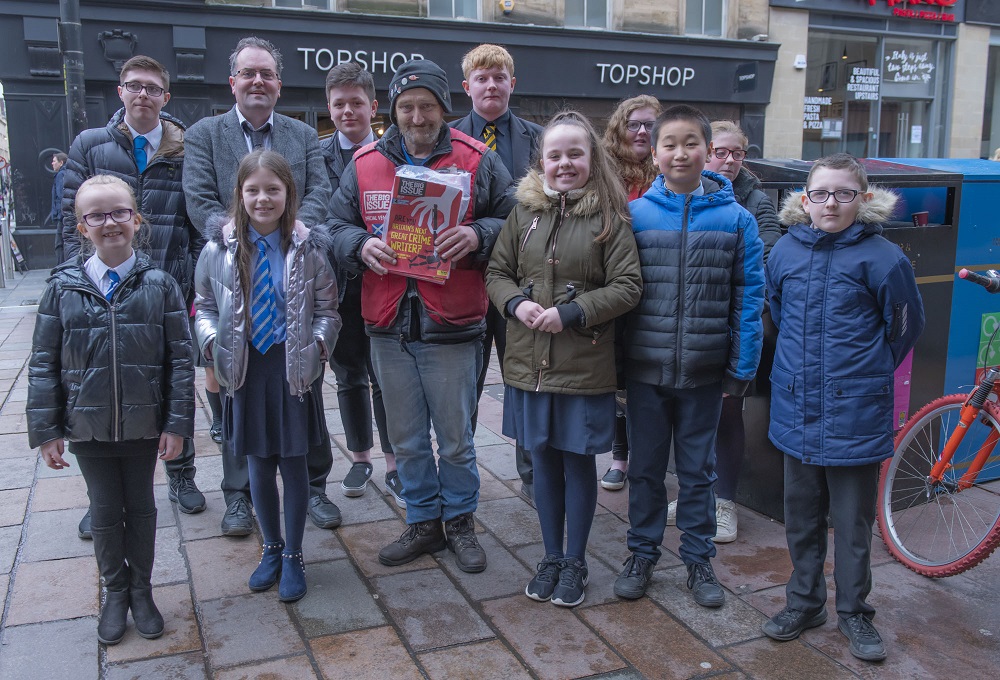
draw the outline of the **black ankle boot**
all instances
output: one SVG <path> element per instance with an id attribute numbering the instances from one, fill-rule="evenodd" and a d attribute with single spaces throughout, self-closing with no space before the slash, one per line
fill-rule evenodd
<path id="1" fill-rule="evenodd" d="M 162 635 L 164 628 L 164 621 L 153 600 L 151 588 L 137 589 L 132 587 L 129 592 L 129 604 L 138 634 L 147 639 L 155 639 Z"/>
<path id="2" fill-rule="evenodd" d="M 108 591 L 101 612 L 98 627 L 98 638 L 100 642 L 109 645 L 118 644 L 124 636 L 127 628 L 127 616 L 129 608 L 129 591 Z"/>

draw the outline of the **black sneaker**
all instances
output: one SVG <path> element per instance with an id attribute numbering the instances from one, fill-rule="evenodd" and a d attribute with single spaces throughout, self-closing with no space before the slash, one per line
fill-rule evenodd
<path id="1" fill-rule="evenodd" d="M 309 499 L 308 510 L 309 517 L 318 528 L 325 529 L 332 529 L 338 527 L 342 522 L 341 510 L 324 494 L 319 494 L 312 494 Z"/>
<path id="2" fill-rule="evenodd" d="M 469 573 L 478 573 L 484 571 L 487 566 L 487 556 L 476 536 L 473 512 L 465 513 L 445 522 L 444 526 L 448 549 L 455 553 L 457 565 L 460 570 Z"/>
<path id="3" fill-rule="evenodd" d="M 210 429 L 210 436 L 213 441 L 218 444 L 221 444 L 223 440 L 223 431 L 221 419 L 219 420 L 213 420 Z"/>
<path id="4" fill-rule="evenodd" d="M 788 641 L 796 639 L 805 630 L 823 625 L 827 620 L 827 611 L 823 609 L 811 614 L 806 612 L 786 607 L 762 625 L 762 632 L 770 638 L 779 641 Z"/>
<path id="5" fill-rule="evenodd" d="M 91 521 L 91 512 L 89 508 L 85 514 L 81 519 L 78 525 L 78 535 L 80 539 L 87 540 L 92 540 Z"/>
<path id="6" fill-rule="evenodd" d="M 253 530 L 254 524 L 252 509 L 250 503 L 246 498 L 240 497 L 228 505 L 225 513 L 222 519 L 221 526 L 222 534 L 226 536 L 245 536 L 251 534 Z"/>
<path id="7" fill-rule="evenodd" d="M 623 563 L 624 567 L 614 585 L 614 592 L 617 596 L 628 599 L 639 599 L 644 595 L 652 576 L 654 565 L 652 560 L 633 554 Z"/>
<path id="8" fill-rule="evenodd" d="M 193 476 L 193 470 L 182 470 L 176 477 L 169 478 L 168 491 L 168 499 L 177 504 L 180 511 L 186 514 L 195 514 L 204 511 L 206 507 L 206 501 L 205 497 L 196 485 Z"/>
<path id="9" fill-rule="evenodd" d="M 687 565 L 688 574 L 687 587 L 692 590 L 695 602 L 702 606 L 712 608 L 720 607 L 724 604 L 725 596 L 723 589 L 716 577 L 710 563 L 694 563 Z"/>
<path id="10" fill-rule="evenodd" d="M 386 473 L 385 480 L 385 485 L 387 493 L 393 497 L 397 506 L 401 508 L 406 508 L 406 503 L 403 496 L 404 489 L 397 470 Z"/>
<path id="11" fill-rule="evenodd" d="M 378 558 L 380 563 L 387 566 L 399 566 L 411 562 L 424 554 L 429 554 L 444 550 L 447 544 L 440 519 L 435 519 L 408 525 L 400 538 L 383 548 L 379 553 Z"/>
<path id="12" fill-rule="evenodd" d="M 602 478 L 600 482 L 601 487 L 607 490 L 615 491 L 620 490 L 624 487 L 626 479 L 626 473 L 620 469 L 610 468 L 609 469 Z"/>
<path id="13" fill-rule="evenodd" d="M 536 575 L 530 580 L 525 589 L 526 596 L 538 602 L 548 601 L 551 597 L 558 580 L 562 558 L 557 555 L 548 554 L 537 565 Z"/>
<path id="14" fill-rule="evenodd" d="M 559 578 L 551 597 L 552 603 L 558 606 L 569 607 L 575 607 L 585 600 L 585 587 L 588 582 L 589 573 L 586 564 L 577 558 L 566 558 L 560 563 Z"/>
<path id="15" fill-rule="evenodd" d="M 850 652 L 854 657 L 867 661 L 883 661 L 887 656 L 884 644 L 878 632 L 868 618 L 863 614 L 856 614 L 847 618 L 840 618 L 838 624 L 839 630 L 850 640 Z"/>
<path id="16" fill-rule="evenodd" d="M 364 494 L 369 480 L 372 474 L 373 468 L 370 463 L 360 462 L 353 463 L 348 473 L 342 482 L 341 487 L 343 494 L 348 497 L 358 497 Z"/>

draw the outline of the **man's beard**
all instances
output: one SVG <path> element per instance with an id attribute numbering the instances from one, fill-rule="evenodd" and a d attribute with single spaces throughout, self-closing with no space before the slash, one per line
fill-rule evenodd
<path id="1" fill-rule="evenodd" d="M 443 125 L 432 128 L 428 126 L 411 126 L 401 127 L 401 132 L 407 147 L 412 149 L 424 146 L 432 146 L 437 141 Z"/>

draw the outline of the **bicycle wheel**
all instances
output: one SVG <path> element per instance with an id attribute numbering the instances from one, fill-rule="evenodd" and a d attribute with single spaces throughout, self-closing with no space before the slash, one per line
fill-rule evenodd
<path id="1" fill-rule="evenodd" d="M 1000 432 L 1000 411 L 993 402 L 988 402 L 979 416 L 970 426 L 940 484 L 932 487 L 927 480 L 930 470 L 960 419 L 960 412 L 968 395 L 956 394 L 939 398 L 920 409 L 906 424 L 896 437 L 894 456 L 883 463 L 879 482 L 877 516 L 883 540 L 894 558 L 915 572 L 931 577 L 951 576 L 966 571 L 988 557 L 1000 543 L 1000 446 L 996 446 L 971 488 L 959 491 L 956 484 L 994 429 Z"/>

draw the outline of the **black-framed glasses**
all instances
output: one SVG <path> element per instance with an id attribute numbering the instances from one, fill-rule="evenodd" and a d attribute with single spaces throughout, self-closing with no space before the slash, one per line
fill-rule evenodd
<path id="1" fill-rule="evenodd" d="M 97 212 L 84 215 L 82 219 L 89 226 L 94 228 L 103 226 L 109 217 L 115 223 L 123 223 L 131 220 L 134 214 L 134 210 L 130 209 L 118 209 L 108 212 Z"/>
<path id="2" fill-rule="evenodd" d="M 266 69 L 260 70 L 249 68 L 245 68 L 233 73 L 234 77 L 238 77 L 244 80 L 250 81 L 255 80 L 258 74 L 262 80 L 268 82 L 277 80 L 278 76 L 276 72 Z"/>
<path id="3" fill-rule="evenodd" d="M 164 94 L 165 89 L 159 86 L 140 83 L 136 81 L 129 81 L 122 84 L 123 87 L 129 92 L 136 94 L 140 93 L 144 89 L 148 97 L 158 97 Z"/>
<path id="4" fill-rule="evenodd" d="M 631 120 L 626 123 L 627 130 L 631 132 L 637 132 L 643 128 L 648 132 L 652 131 L 655 121 L 645 121 Z"/>
<path id="5" fill-rule="evenodd" d="M 739 162 L 744 160 L 747 155 L 747 151 L 740 149 L 728 149 L 723 147 L 719 147 L 714 149 L 714 155 L 716 159 L 724 160 L 731 155 L 734 161 Z"/>
<path id="6" fill-rule="evenodd" d="M 863 191 L 851 189 L 839 189 L 832 192 L 825 190 L 817 190 L 807 191 L 806 194 L 811 202 L 820 204 L 826 203 L 831 195 L 835 198 L 836 202 L 841 203 L 851 203 Z"/>

